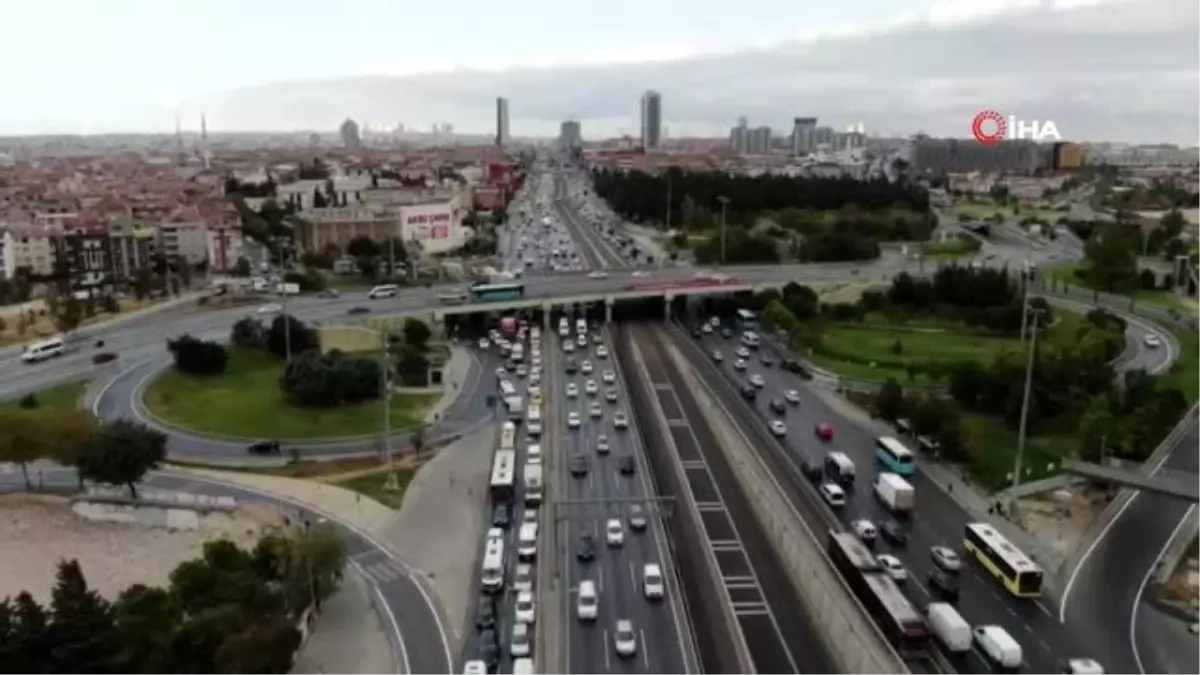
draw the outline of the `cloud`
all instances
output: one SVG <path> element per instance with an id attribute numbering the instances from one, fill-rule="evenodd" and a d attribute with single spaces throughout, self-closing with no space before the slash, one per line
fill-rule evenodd
<path id="1" fill-rule="evenodd" d="M 1200 101 L 1200 3 L 1192 0 L 1022 0 L 1013 1 L 939 0 L 926 14 L 871 30 L 813 37 L 765 49 L 636 64 L 527 68 L 499 72 L 459 71 L 398 77 L 351 77 L 326 81 L 277 83 L 234 91 L 206 105 L 222 128 L 265 129 L 315 128 L 332 130 L 344 118 L 423 126 L 436 121 L 452 122 L 461 130 L 490 130 L 495 96 L 509 96 L 514 133 L 552 133 L 563 118 L 582 119 L 585 137 L 598 137 L 637 127 L 638 96 L 648 87 L 663 92 L 665 123 L 675 129 L 720 132 L 741 115 L 786 132 L 794 115 L 814 115 L 836 128 L 862 120 L 869 130 L 902 134 L 923 131 L 937 135 L 965 136 L 974 112 L 989 107 L 1024 119 L 1051 120 L 1070 139 L 1196 143 Z"/>

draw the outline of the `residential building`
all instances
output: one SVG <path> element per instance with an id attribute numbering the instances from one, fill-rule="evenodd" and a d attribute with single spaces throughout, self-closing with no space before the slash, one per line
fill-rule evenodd
<path id="1" fill-rule="evenodd" d="M 813 136 L 815 148 L 827 152 L 831 152 L 837 150 L 836 141 L 836 135 L 833 129 L 827 126 L 819 126 L 814 131 Z"/>
<path id="2" fill-rule="evenodd" d="M 361 146 L 360 126 L 352 119 L 347 118 L 342 124 L 339 130 L 343 146 L 348 149 L 359 149 Z"/>
<path id="3" fill-rule="evenodd" d="M 106 228 L 86 228 L 82 227 L 50 238 L 54 253 L 56 274 L 66 274 L 72 288 L 92 291 L 107 283 L 111 283 L 111 259 L 110 242 Z"/>
<path id="4" fill-rule="evenodd" d="M 795 117 L 794 121 L 792 135 L 792 154 L 798 156 L 810 154 L 816 150 L 816 137 L 817 118 L 813 117 Z"/>
<path id="5" fill-rule="evenodd" d="M 1083 147 L 1076 143 L 1066 142 L 1054 143 L 1053 167 L 1055 170 L 1076 169 L 1080 168 L 1084 164 L 1085 156 Z"/>
<path id="6" fill-rule="evenodd" d="M 224 272 L 232 270 L 242 256 L 242 234 L 241 227 L 236 224 L 215 224 L 207 228 L 207 259 L 210 270 Z"/>
<path id="7" fill-rule="evenodd" d="M 0 279 L 13 279 L 17 270 L 15 246 L 15 239 L 7 227 L 0 226 Z"/>
<path id="8" fill-rule="evenodd" d="M 157 251 L 173 264 L 187 264 L 193 266 L 199 265 L 207 260 L 209 249 L 207 225 L 197 214 L 180 211 L 159 225 L 158 232 Z"/>
<path id="9" fill-rule="evenodd" d="M 1049 168 L 1051 164 L 1053 147 L 1026 140 L 1011 140 L 989 145 L 973 140 L 951 139 L 936 139 L 919 135 L 913 144 L 911 154 L 911 164 L 916 171 L 938 174 L 947 173 L 966 173 L 974 171 L 991 172 L 1030 173 Z"/>
<path id="10" fill-rule="evenodd" d="M 107 229 L 110 242 L 111 270 L 115 283 L 127 283 L 135 278 L 139 269 L 153 266 L 153 256 L 157 235 L 156 229 L 132 218 L 120 218 L 109 221 Z"/>
<path id="11" fill-rule="evenodd" d="M 508 99 L 503 97 L 496 98 L 496 122 L 495 145 L 498 147 L 505 147 L 509 142 L 510 137 L 509 118 L 509 110 Z"/>
<path id="12" fill-rule="evenodd" d="M 662 129 L 662 95 L 652 90 L 647 90 L 641 98 L 641 112 L 640 116 L 641 128 L 641 143 L 644 150 L 656 149 L 661 145 Z"/>
<path id="13" fill-rule="evenodd" d="M 51 239 L 51 234 L 45 226 L 27 224 L 22 227 L 13 229 L 13 248 L 16 267 L 27 269 L 33 276 L 48 277 L 54 274 L 55 251 Z"/>
<path id="14" fill-rule="evenodd" d="M 563 121 L 560 128 L 560 143 L 565 147 L 582 147 L 581 125 L 579 121 L 573 120 Z"/>
<path id="15" fill-rule="evenodd" d="M 752 155 L 770 155 L 772 130 L 767 126 L 760 126 L 750 131 L 748 145 L 748 153 Z"/>
<path id="16" fill-rule="evenodd" d="M 748 154 L 750 142 L 749 137 L 750 133 L 748 127 L 748 121 L 746 117 L 740 117 L 738 125 L 732 128 L 730 132 L 730 145 L 733 151 L 739 154 Z"/>

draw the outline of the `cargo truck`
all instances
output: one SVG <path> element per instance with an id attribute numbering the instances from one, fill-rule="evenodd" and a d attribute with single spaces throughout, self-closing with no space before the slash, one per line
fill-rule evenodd
<path id="1" fill-rule="evenodd" d="M 877 475 L 874 487 L 874 491 L 877 497 L 888 509 L 898 514 L 905 514 L 913 509 L 915 501 L 915 493 L 913 488 L 910 484 L 897 474 L 886 472 L 882 472 Z"/>

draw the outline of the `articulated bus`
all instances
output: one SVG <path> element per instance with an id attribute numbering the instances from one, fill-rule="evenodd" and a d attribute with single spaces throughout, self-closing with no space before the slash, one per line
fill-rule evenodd
<path id="1" fill-rule="evenodd" d="M 902 475 L 912 475 L 915 470 L 915 456 L 909 449 L 893 437 L 881 437 L 876 440 L 876 455 L 879 462 L 887 467 L 888 471 Z"/>
<path id="2" fill-rule="evenodd" d="M 831 530 L 829 534 L 828 552 L 833 563 L 869 614 L 902 655 L 924 652 L 928 647 L 929 630 L 927 622 L 889 576 L 873 553 L 854 535 L 846 531 Z"/>
<path id="3" fill-rule="evenodd" d="M 516 452 L 511 449 L 498 449 L 495 454 L 491 476 L 490 487 L 492 501 L 497 504 L 508 503 L 512 500 L 514 491 Z"/>
<path id="4" fill-rule="evenodd" d="M 989 523 L 970 523 L 965 526 L 965 550 L 976 558 L 984 568 L 1000 581 L 1009 592 L 1015 596 L 1029 598 L 1041 596 L 1043 570 L 1025 554 L 1012 544 Z"/>

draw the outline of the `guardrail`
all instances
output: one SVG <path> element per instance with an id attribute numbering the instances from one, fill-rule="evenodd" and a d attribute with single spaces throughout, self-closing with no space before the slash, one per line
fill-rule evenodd
<path id="1" fill-rule="evenodd" d="M 1108 293 L 1066 283 L 1060 283 L 1042 278 L 1037 283 L 1036 287 L 1039 294 L 1078 300 L 1086 299 L 1092 304 L 1134 314 L 1153 321 L 1165 322 L 1184 329 L 1200 332 L 1200 319 L 1180 311 L 1160 306 L 1128 296 Z"/>

